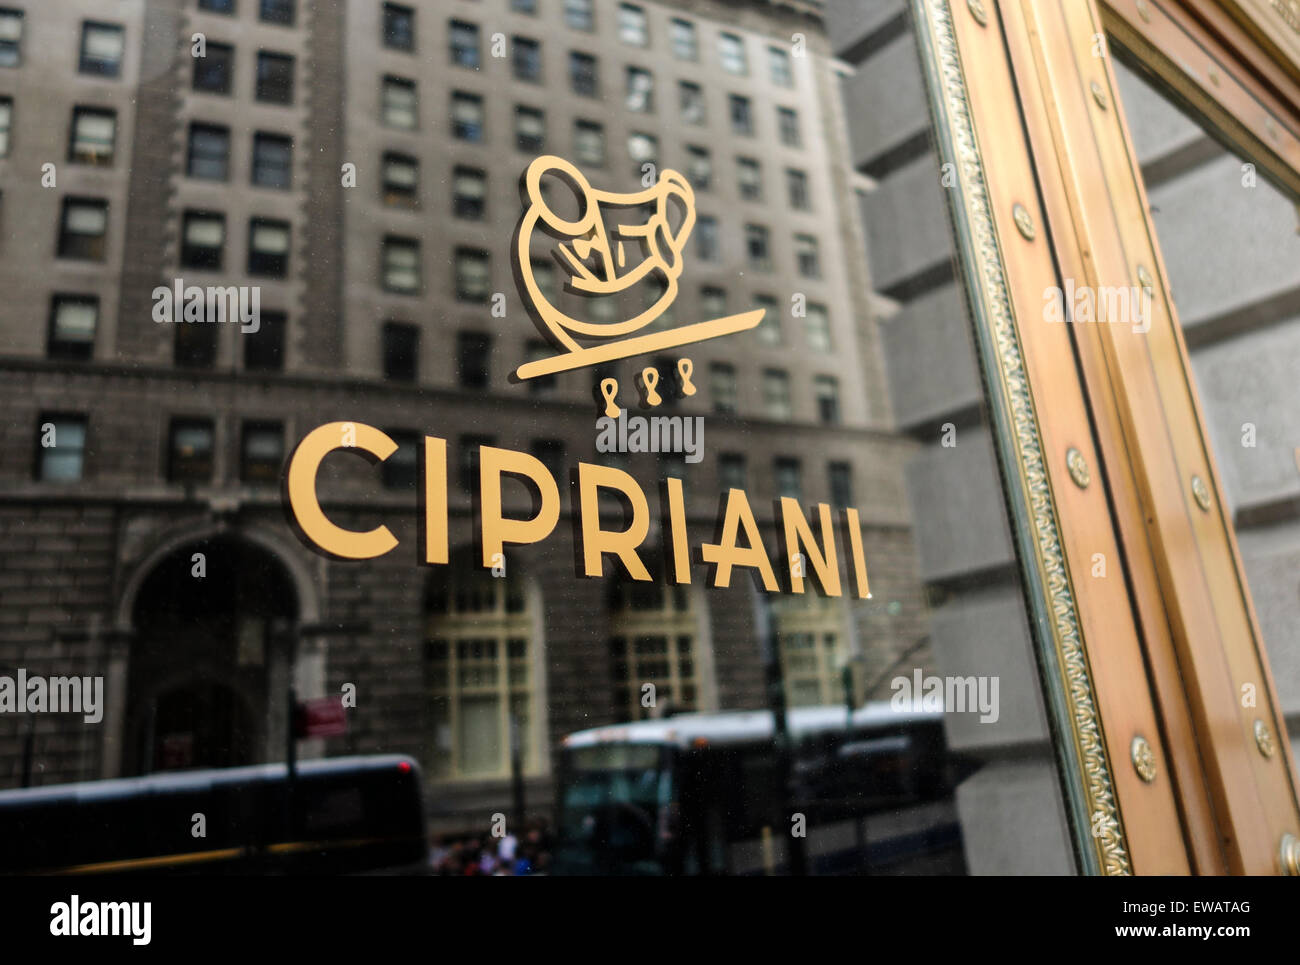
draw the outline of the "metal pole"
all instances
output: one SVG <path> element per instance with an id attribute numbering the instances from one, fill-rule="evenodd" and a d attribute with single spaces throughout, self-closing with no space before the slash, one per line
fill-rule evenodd
<path id="1" fill-rule="evenodd" d="M 855 844 L 859 858 L 859 872 L 865 875 L 870 873 L 870 864 L 867 843 L 865 812 L 859 810 L 855 815 L 854 824 Z M 846 741 L 852 741 L 853 731 L 854 692 L 853 683 L 852 664 L 846 661 L 842 671 L 842 682 L 844 691 L 846 708 Z M 846 768 L 849 758 L 846 754 L 845 761 Z"/>
<path id="2" fill-rule="evenodd" d="M 778 634 L 770 599 L 764 592 L 755 589 L 755 616 L 757 633 L 764 662 L 768 701 L 772 711 L 774 727 L 774 748 L 780 810 L 775 826 L 788 834 L 788 869 L 791 876 L 805 876 L 808 872 L 806 839 L 793 834 L 793 817 L 798 805 L 793 785 L 793 749 L 788 727 L 787 706 Z"/>
<path id="3" fill-rule="evenodd" d="M 511 726 L 511 760 L 512 792 L 515 828 L 517 839 L 523 831 L 525 820 L 525 789 L 523 779 L 522 741 L 517 717 L 512 714 L 510 718 Z"/>

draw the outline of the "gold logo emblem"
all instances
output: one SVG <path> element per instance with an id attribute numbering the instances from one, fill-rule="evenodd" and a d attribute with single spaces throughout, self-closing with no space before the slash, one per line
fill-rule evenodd
<path id="1" fill-rule="evenodd" d="M 528 204 L 520 221 L 513 253 L 518 287 L 544 334 L 562 351 L 555 356 L 527 362 L 516 369 L 515 378 L 525 380 L 694 343 L 753 328 L 764 318 L 764 309 L 636 335 L 662 317 L 678 295 L 684 248 L 696 221 L 694 194 L 685 176 L 665 168 L 654 185 L 639 192 L 619 193 L 594 189 L 573 163 L 549 154 L 533 160 L 523 178 Z M 645 291 L 647 286 L 657 285 L 662 292 L 651 305 L 630 318 L 599 321 L 572 317 L 554 304 L 540 288 L 533 267 L 533 243 L 539 231 L 555 240 L 553 255 L 567 277 L 567 290 L 591 299 L 618 299 L 625 293 Z M 554 182 L 566 182 L 577 204 L 577 216 L 570 220 L 557 212 L 543 195 L 541 180 L 550 175 Z M 621 209 L 636 209 L 647 214 L 643 223 L 619 223 L 615 217 Z M 677 365 L 687 395 L 692 366 L 689 359 L 681 359 Z M 650 399 L 658 399 L 653 387 L 659 376 L 643 373 Z M 602 388 L 611 408 L 617 385 Z"/>

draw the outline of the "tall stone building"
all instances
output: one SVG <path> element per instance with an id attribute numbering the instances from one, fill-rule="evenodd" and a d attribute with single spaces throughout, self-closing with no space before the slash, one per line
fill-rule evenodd
<path id="1" fill-rule="evenodd" d="M 902 469 L 917 443 L 897 434 L 868 292 L 849 141 L 820 3 L 548 0 L 66 0 L 57 4 L 0 1 L 0 433 L 0 670 L 105 677 L 105 719 L 0 716 L 0 786 L 75 780 L 283 759 L 290 685 L 303 698 L 357 689 L 347 735 L 304 748 L 308 755 L 403 751 L 423 762 L 431 807 L 443 827 L 479 825 L 508 801 L 511 730 L 523 744 L 531 805 L 548 803 L 553 748 L 568 731 L 650 713 L 640 699 L 646 682 L 674 709 L 754 708 L 767 704 L 750 581 L 709 589 L 700 565 L 690 586 L 639 583 L 575 577 L 571 495 L 549 540 L 509 551 L 501 578 L 472 561 L 478 448 L 488 444 L 534 453 L 563 482 L 579 460 L 619 465 L 653 496 L 652 547 L 660 530 L 654 492 L 665 475 L 683 479 L 692 546 L 711 538 L 721 491 L 743 485 L 775 555 L 774 500 L 782 495 L 860 509 L 873 598 L 772 597 L 788 696 L 795 703 L 840 703 L 842 665 L 854 667 L 858 698 L 885 693 L 891 669 L 925 660 L 928 642 Z M 662 356 L 514 383 L 514 368 L 548 352 L 513 284 L 510 254 L 524 169 L 542 153 L 571 159 L 598 188 L 632 192 L 669 166 L 692 181 L 698 217 L 667 327 L 765 307 L 760 328 Z M 344 453 L 328 457 L 318 490 L 327 514 L 347 528 L 390 527 L 399 548 L 368 562 L 332 561 L 295 541 L 279 492 L 287 453 L 313 428 L 334 420 L 381 427 L 401 448 L 379 467 Z M 613 377 L 629 413 L 704 416 L 703 458 L 595 452 L 599 380 Z M 449 441 L 451 564 L 424 568 L 417 557 L 418 440 L 425 434 Z M 228 285 L 259 299 L 257 323 L 188 322 L 167 293 Z M 651 411 L 636 405 L 635 376 L 653 364 L 668 387 L 688 354 L 699 391 Z M 541 284 L 556 281 L 540 245 L 534 256 Z M 508 509 L 527 513 L 527 492 L 506 491 Z M 623 302 L 608 317 L 632 317 L 645 306 Z"/>

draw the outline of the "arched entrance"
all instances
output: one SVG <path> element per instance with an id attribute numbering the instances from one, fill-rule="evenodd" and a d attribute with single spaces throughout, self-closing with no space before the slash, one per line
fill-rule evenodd
<path id="1" fill-rule="evenodd" d="M 271 668 L 288 630 L 297 619 L 299 606 L 292 579 L 282 564 L 267 550 L 234 536 L 219 535 L 188 542 L 161 558 L 140 584 L 133 611 L 134 638 L 129 663 L 123 773 L 130 774 L 194 767 L 225 767 L 258 762 L 266 739 Z"/>

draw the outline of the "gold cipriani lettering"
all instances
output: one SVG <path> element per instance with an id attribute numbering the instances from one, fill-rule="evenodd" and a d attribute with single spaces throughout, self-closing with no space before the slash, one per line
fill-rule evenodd
<path id="1" fill-rule="evenodd" d="M 289 460 L 284 489 L 288 513 L 306 545 L 334 559 L 369 560 L 390 552 L 400 542 L 384 524 L 363 532 L 341 528 L 326 516 L 317 495 L 317 479 L 323 459 L 337 449 L 358 452 L 378 463 L 390 458 L 399 446 L 382 431 L 363 423 L 333 422 L 319 426 L 300 441 Z M 548 538 L 559 523 L 560 497 L 556 479 L 539 458 L 526 453 L 483 445 L 479 450 L 478 532 L 482 566 L 500 573 L 507 545 L 537 544 Z M 633 580 L 653 580 L 641 552 L 651 523 L 647 496 L 633 476 L 613 467 L 579 462 L 573 501 L 574 540 L 581 548 L 580 576 L 602 576 L 605 555 L 615 555 Z M 839 553 L 829 505 L 816 504 L 820 535 L 796 500 L 784 496 L 779 502 L 780 531 L 790 579 L 788 592 L 802 594 L 809 566 L 825 596 L 843 595 Z M 746 493 L 734 487 L 723 494 L 719 543 L 700 543 L 699 559 L 714 566 L 712 586 L 729 588 L 733 567 L 755 570 L 767 592 L 782 592 Z M 424 516 L 418 563 L 443 566 L 450 561 L 447 450 L 446 440 L 425 435 L 420 509 Z M 663 480 L 659 501 L 663 520 L 663 563 L 667 583 L 691 584 L 691 560 L 683 480 L 670 477 Z M 861 599 L 871 598 L 859 511 L 846 507 L 842 519 L 856 594 Z M 503 506 L 503 478 L 507 474 L 533 484 L 533 511 L 527 519 L 506 515 Z M 602 490 L 620 492 L 631 505 L 631 518 L 624 530 L 602 529 L 599 504 Z"/>
<path id="2" fill-rule="evenodd" d="M 789 497 L 781 497 L 780 503 L 787 560 L 802 549 L 806 551 L 820 585 L 827 596 L 838 597 L 842 594 L 831 510 L 827 504 L 817 504 L 825 550 L 821 550 L 797 501 Z M 804 594 L 804 573 L 791 563 L 789 568 L 791 591 L 796 594 Z"/>
<path id="3" fill-rule="evenodd" d="M 504 543 L 523 544 L 538 543 L 550 535 L 558 521 L 560 504 L 556 481 L 541 461 L 532 455 L 511 450 L 485 446 L 479 449 L 482 563 L 484 568 L 492 568 L 495 556 L 504 552 Z M 535 483 L 540 498 L 535 514 L 531 519 L 516 519 L 503 516 L 501 487 L 503 474 L 523 476 Z"/>
<path id="4" fill-rule="evenodd" d="M 728 491 L 720 544 L 704 543 L 701 547 L 701 556 L 707 562 L 715 564 L 713 586 L 729 588 L 732 567 L 743 566 L 757 570 L 768 592 L 778 591 L 777 582 L 762 542 L 758 526 L 743 490 L 733 488 Z M 736 542 L 740 527 L 744 528 L 747 546 L 739 546 Z"/>
<path id="5" fill-rule="evenodd" d="M 617 468 L 579 462 L 578 468 L 581 532 L 585 576 L 598 577 L 603 575 L 603 556 L 607 553 L 617 556 L 628 573 L 637 581 L 651 581 L 651 576 L 636 551 L 645 539 L 649 529 L 649 509 L 645 493 L 631 475 Z M 601 489 L 614 489 L 627 497 L 632 508 L 632 519 L 627 529 L 618 532 L 600 528 L 599 495 Z"/>
<path id="6" fill-rule="evenodd" d="M 342 448 L 362 451 L 383 462 L 399 447 L 383 432 L 368 425 L 335 422 L 323 425 L 309 433 L 299 444 L 290 458 L 286 489 L 292 514 L 304 536 L 328 555 L 344 559 L 363 560 L 382 556 L 399 544 L 388 527 L 381 525 L 364 533 L 341 528 L 327 518 L 318 501 L 316 490 L 316 479 L 321 463 L 330 452 Z M 346 431 L 351 446 L 342 445 Z"/>

